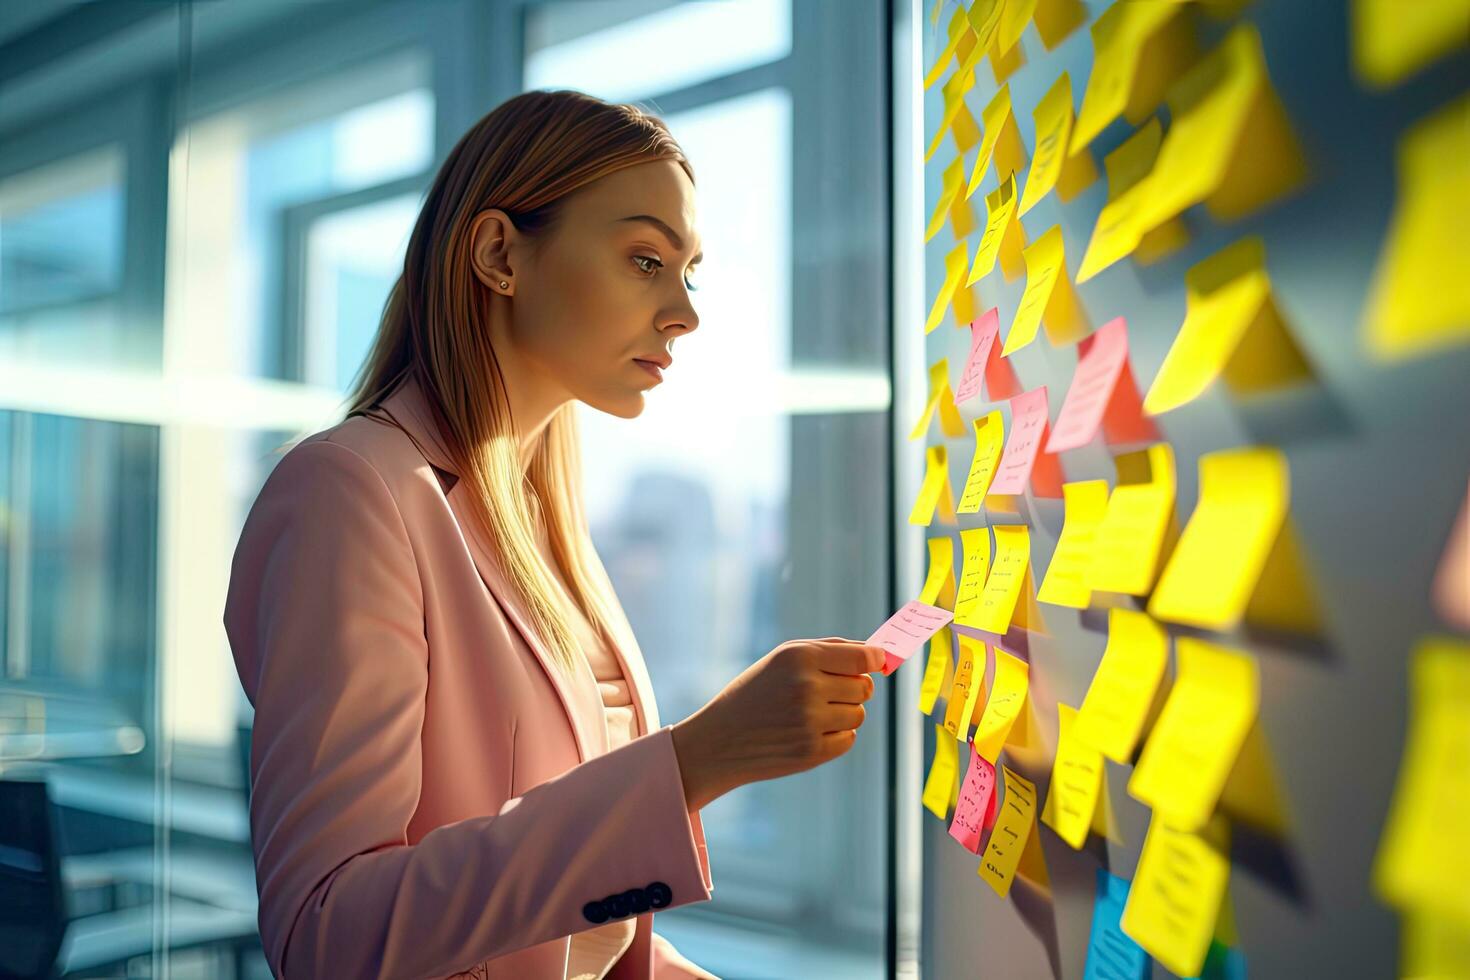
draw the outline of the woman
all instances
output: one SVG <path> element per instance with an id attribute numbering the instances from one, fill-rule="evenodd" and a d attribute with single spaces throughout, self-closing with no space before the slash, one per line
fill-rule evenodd
<path id="1" fill-rule="evenodd" d="M 254 708 L 250 814 L 265 955 L 278 977 L 711 977 L 652 932 L 652 910 L 710 899 L 712 884 L 699 809 L 739 785 L 806 770 L 852 747 L 883 652 L 844 638 L 788 642 L 768 653 L 689 719 L 661 726 L 641 654 L 588 535 L 581 503 L 573 401 L 631 419 L 669 364 L 672 341 L 697 328 L 687 277 L 697 262 L 692 169 L 660 119 L 566 91 L 524 93 L 487 114 L 453 148 L 428 193 L 345 420 L 296 444 L 277 464 L 249 514 L 235 555 L 224 619 L 239 675 Z"/>

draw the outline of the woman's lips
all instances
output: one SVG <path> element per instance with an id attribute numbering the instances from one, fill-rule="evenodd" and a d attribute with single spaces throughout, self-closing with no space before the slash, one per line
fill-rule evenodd
<path id="1" fill-rule="evenodd" d="M 658 365 L 646 360 L 639 359 L 635 359 L 635 363 L 651 374 L 656 380 L 663 381 L 662 369 Z"/>

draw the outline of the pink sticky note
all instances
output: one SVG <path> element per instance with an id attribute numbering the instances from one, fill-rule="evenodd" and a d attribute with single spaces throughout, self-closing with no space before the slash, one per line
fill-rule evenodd
<path id="1" fill-rule="evenodd" d="M 988 493 L 1016 495 L 1023 493 L 1029 480 L 1037 496 L 1061 497 L 1061 469 L 1055 455 L 1040 452 L 1048 431 L 1048 403 L 1046 386 L 1041 386 L 1011 399 L 1011 428 L 995 476 Z"/>
<path id="2" fill-rule="evenodd" d="M 995 793 L 996 773 L 994 766 L 976 751 L 971 739 L 969 763 L 949 831 L 950 836 L 972 853 L 980 853 L 982 831 L 994 824 L 996 813 L 996 797 Z"/>
<path id="3" fill-rule="evenodd" d="M 1470 496 L 1467 496 L 1447 543 L 1436 574 L 1434 586 L 1434 600 L 1437 611 L 1445 621 L 1462 629 L 1470 629 Z"/>
<path id="4" fill-rule="evenodd" d="M 885 652 L 885 660 L 881 673 L 885 675 L 891 674 L 940 629 L 952 621 L 954 615 L 951 611 L 914 600 L 909 602 L 894 614 L 866 640 L 867 644 L 882 647 Z"/>
<path id="5" fill-rule="evenodd" d="M 999 362 L 999 349 L 996 343 L 998 336 L 998 310 L 993 308 L 971 323 L 971 349 L 960 382 L 955 394 L 955 402 L 957 406 L 978 394 L 986 377 L 992 369 L 992 362 Z"/>
<path id="6" fill-rule="evenodd" d="M 1089 443 L 1101 424 L 1107 442 L 1120 443 L 1149 441 L 1157 438 L 1157 430 L 1143 414 L 1141 401 L 1129 367 L 1126 321 L 1119 316 L 1079 343 L 1078 365 L 1055 426 L 1046 445 L 1047 451 L 1053 453 L 1077 448 Z"/>

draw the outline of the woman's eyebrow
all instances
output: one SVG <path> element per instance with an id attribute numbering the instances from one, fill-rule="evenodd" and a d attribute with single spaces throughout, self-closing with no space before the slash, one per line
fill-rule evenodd
<path id="1" fill-rule="evenodd" d="M 651 224 L 665 235 L 674 245 L 677 249 L 682 251 L 685 247 L 682 237 L 668 224 L 655 216 L 644 214 L 639 214 L 616 219 L 620 222 L 633 221 L 640 221 Z M 699 263 L 703 257 L 702 251 L 691 258 L 690 264 Z"/>

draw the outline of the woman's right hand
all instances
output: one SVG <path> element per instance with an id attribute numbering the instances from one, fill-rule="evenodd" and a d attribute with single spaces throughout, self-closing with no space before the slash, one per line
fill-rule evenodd
<path id="1" fill-rule="evenodd" d="M 881 669 L 885 658 L 881 648 L 849 639 L 831 638 L 786 641 L 741 673 L 700 710 L 671 727 L 688 808 L 695 811 L 737 786 L 807 770 L 844 754 L 852 747 L 866 714 L 863 704 L 873 695 L 874 681 L 867 673 Z"/>

